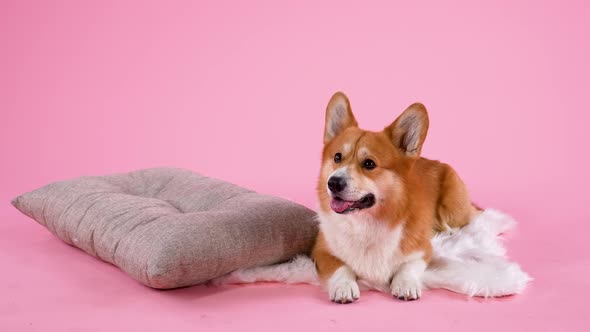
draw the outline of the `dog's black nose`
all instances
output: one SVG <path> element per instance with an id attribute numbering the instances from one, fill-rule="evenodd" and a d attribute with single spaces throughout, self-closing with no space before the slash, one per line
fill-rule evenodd
<path id="1" fill-rule="evenodd" d="M 328 183 L 328 187 L 332 193 L 338 193 L 344 190 L 345 189 L 347 184 L 345 179 L 342 177 L 333 176 L 329 178 Z"/>

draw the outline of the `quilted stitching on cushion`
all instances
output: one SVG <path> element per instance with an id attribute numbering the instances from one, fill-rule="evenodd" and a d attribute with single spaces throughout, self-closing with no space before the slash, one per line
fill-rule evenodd
<path id="1" fill-rule="evenodd" d="M 38 222 L 62 240 L 119 267 L 141 283 L 156 288 L 174 288 L 201 283 L 239 268 L 275 263 L 286 260 L 297 254 L 309 252 L 318 230 L 314 212 L 300 205 L 280 198 L 259 194 L 224 181 L 203 176 L 186 170 L 171 168 L 156 168 L 106 176 L 85 177 L 53 183 L 15 198 L 13 203 L 18 209 Z"/>

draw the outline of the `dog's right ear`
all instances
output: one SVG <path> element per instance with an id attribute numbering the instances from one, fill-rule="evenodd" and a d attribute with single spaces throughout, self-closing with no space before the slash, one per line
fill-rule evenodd
<path id="1" fill-rule="evenodd" d="M 331 98 L 326 109 L 324 139 L 324 144 L 328 143 L 335 137 L 345 129 L 349 127 L 356 127 L 358 124 L 352 113 L 349 100 L 345 94 L 341 92 L 336 92 Z"/>

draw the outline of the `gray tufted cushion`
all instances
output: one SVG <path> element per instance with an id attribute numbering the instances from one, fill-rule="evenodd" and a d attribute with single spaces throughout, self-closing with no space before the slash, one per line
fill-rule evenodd
<path id="1" fill-rule="evenodd" d="M 12 203 L 20 211 L 34 219 L 64 241 L 119 267 L 141 283 L 154 288 L 173 288 L 198 284 L 239 268 L 270 264 L 286 260 L 297 254 L 309 252 L 318 230 L 314 212 L 298 204 L 275 197 L 262 195 L 229 183 L 199 175 L 186 170 L 167 168 L 157 168 L 136 171 L 129 173 L 95 177 L 85 177 L 53 183 L 15 198 Z"/>

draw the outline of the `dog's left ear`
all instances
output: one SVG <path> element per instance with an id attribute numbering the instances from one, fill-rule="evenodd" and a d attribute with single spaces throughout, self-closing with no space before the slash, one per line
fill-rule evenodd
<path id="1" fill-rule="evenodd" d="M 419 157 L 421 152 L 422 146 L 426 138 L 429 125 L 428 113 L 424 105 L 420 103 L 414 103 L 407 108 L 391 125 L 385 128 L 385 132 L 392 141 L 394 145 L 400 149 L 405 155 L 412 157 Z"/>

